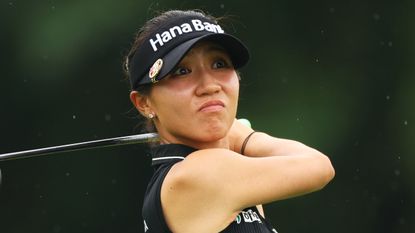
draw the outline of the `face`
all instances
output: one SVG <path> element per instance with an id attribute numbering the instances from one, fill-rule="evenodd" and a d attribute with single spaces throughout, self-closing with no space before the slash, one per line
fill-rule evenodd
<path id="1" fill-rule="evenodd" d="M 211 42 L 200 42 L 191 49 L 172 72 L 158 83 L 154 84 L 153 88 L 147 99 L 148 106 L 157 116 L 154 121 L 159 134 L 166 143 L 179 143 L 188 145 L 196 148 L 221 147 L 226 147 L 226 136 L 235 118 L 236 114 L 239 90 L 239 78 L 232 65 L 230 57 L 223 48 Z"/>

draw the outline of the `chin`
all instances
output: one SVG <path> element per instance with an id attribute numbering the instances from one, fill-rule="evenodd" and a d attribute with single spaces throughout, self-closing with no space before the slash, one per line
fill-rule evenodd
<path id="1" fill-rule="evenodd" d="M 226 137 L 228 130 L 223 127 L 217 127 L 215 128 L 211 128 L 205 131 L 203 138 L 206 139 L 203 141 L 217 141 L 222 139 L 225 137 Z"/>
<path id="2" fill-rule="evenodd" d="M 199 123 L 199 126 L 196 131 L 193 131 L 198 134 L 194 136 L 198 138 L 199 141 L 208 142 L 212 142 L 220 140 L 226 137 L 230 128 L 233 125 L 229 124 L 226 120 L 224 120 L 222 116 L 221 118 L 212 118 L 208 120 L 205 120 Z"/>

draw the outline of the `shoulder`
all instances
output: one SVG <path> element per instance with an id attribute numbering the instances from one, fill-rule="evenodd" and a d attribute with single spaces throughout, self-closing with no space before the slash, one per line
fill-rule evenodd
<path id="1" fill-rule="evenodd" d="M 214 192 L 216 197 L 221 194 L 222 186 L 227 184 L 225 174 L 236 164 L 238 164 L 237 160 L 243 160 L 248 158 L 229 150 L 225 149 L 207 149 L 196 151 L 190 154 L 182 161 L 173 166 L 166 177 L 163 185 L 170 195 L 177 192 L 181 195 L 189 191 L 189 195 L 196 195 L 194 197 L 205 196 L 210 192 Z"/>
<path id="2" fill-rule="evenodd" d="M 176 228 L 182 226 L 194 230 L 200 228 L 205 229 L 209 228 L 214 232 L 224 228 L 233 220 L 236 211 L 227 198 L 228 195 L 224 192 L 224 187 L 227 183 L 224 178 L 223 171 L 227 169 L 227 165 L 231 161 L 243 156 L 229 150 L 223 149 L 208 149 L 196 151 L 190 154 L 182 161 L 173 166 L 167 175 L 163 183 L 161 193 L 161 198 L 165 219 L 170 228 L 173 232 L 177 231 L 186 232 L 186 229 L 180 228 Z"/>

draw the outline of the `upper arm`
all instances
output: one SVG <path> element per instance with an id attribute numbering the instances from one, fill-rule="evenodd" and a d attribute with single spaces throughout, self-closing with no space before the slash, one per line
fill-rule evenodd
<path id="1" fill-rule="evenodd" d="M 237 209 L 241 209 L 255 205 L 267 203 L 296 196 L 318 190 L 324 186 L 331 178 L 331 164 L 325 156 L 308 154 L 293 156 L 281 156 L 259 157 L 253 158 L 239 155 L 235 153 L 233 156 L 227 156 L 221 159 L 221 164 L 214 167 L 212 171 L 220 178 L 219 182 L 213 187 L 223 198 L 227 198 L 234 204 L 233 208 Z"/>
<path id="2" fill-rule="evenodd" d="M 175 199 L 175 205 L 192 202 L 196 208 L 209 206 L 209 209 L 219 209 L 223 212 L 237 211 L 247 207 L 270 202 L 314 191 L 323 187 L 331 178 L 331 164 L 324 155 L 316 154 L 312 151 L 295 156 L 275 156 L 255 158 L 247 157 L 226 149 L 208 149 L 194 152 L 172 169 L 172 175 L 166 178 L 168 187 L 164 187 L 165 191 Z"/>

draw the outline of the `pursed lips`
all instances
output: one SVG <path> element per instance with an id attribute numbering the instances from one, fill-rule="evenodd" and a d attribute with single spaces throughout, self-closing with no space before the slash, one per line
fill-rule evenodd
<path id="1" fill-rule="evenodd" d="M 212 101 L 208 101 L 204 103 L 203 103 L 199 109 L 199 111 L 217 111 L 222 109 L 226 106 L 225 105 L 222 101 L 218 100 L 210 100 Z"/>

